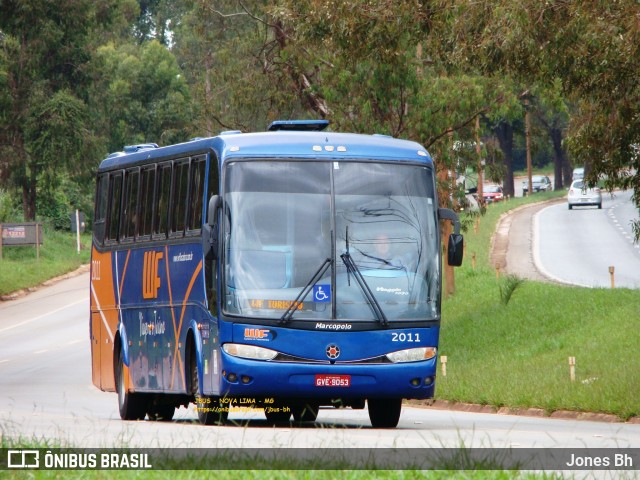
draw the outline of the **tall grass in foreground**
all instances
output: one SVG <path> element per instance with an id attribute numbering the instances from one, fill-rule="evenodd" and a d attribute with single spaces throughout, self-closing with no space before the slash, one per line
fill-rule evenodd
<path id="1" fill-rule="evenodd" d="M 69 232 L 61 232 L 43 225 L 43 244 L 40 248 L 40 257 L 37 259 L 35 246 L 4 246 L 2 250 L 3 257 L 0 261 L 0 296 L 22 289 L 35 286 L 49 279 L 74 270 L 80 266 L 89 262 L 91 241 L 90 233 L 86 233 L 81 236 L 81 250 L 78 254 L 76 235 Z"/>
<path id="2" fill-rule="evenodd" d="M 256 479 L 304 479 L 321 480 L 338 478 L 348 480 L 363 480 L 372 478 L 406 480 L 423 479 L 427 480 L 454 479 L 503 480 L 553 478 L 563 478 L 561 474 L 553 472 L 537 474 L 515 470 L 490 470 L 495 465 L 499 465 L 500 457 L 475 463 L 468 458 L 464 449 L 460 450 L 459 457 L 453 456 L 436 463 L 441 470 L 384 470 L 363 468 L 351 470 L 346 465 L 344 470 L 328 469 L 316 459 L 310 462 L 294 459 L 284 451 L 283 459 L 267 460 L 244 453 L 242 448 L 228 453 L 222 453 L 214 457 L 196 458 L 185 460 L 167 458 L 159 465 L 153 465 L 164 470 L 61 470 L 57 471 L 37 470 L 18 470 L 0 471 L 0 478 L 26 479 L 163 479 L 170 477 L 174 480 L 214 477 L 219 480 Z M 0 449 L 51 449 L 52 453 L 57 454 L 56 448 L 67 448 L 58 441 L 40 440 L 15 440 L 0 436 Z"/>
<path id="3" fill-rule="evenodd" d="M 439 354 L 448 356 L 447 376 L 439 375 L 435 398 L 484 404 L 498 407 L 537 407 L 549 412 L 562 409 L 611 413 L 625 420 L 640 413 L 640 291 L 627 289 L 593 289 L 565 286 L 527 280 L 511 290 L 509 300 L 505 302 L 505 278 L 497 278 L 489 262 L 490 239 L 500 215 L 527 200 L 519 199 L 500 205 L 492 205 L 481 219 L 477 235 L 473 230 L 465 233 L 466 258 L 462 267 L 456 270 L 456 293 L 444 301 Z M 576 359 L 576 381 L 570 380 L 568 359 L 571 355 Z M 477 267 L 472 269 L 470 252 L 476 252 Z"/>
<path id="4" fill-rule="evenodd" d="M 515 471 L 421 471 L 409 470 L 405 471 L 339 470 L 218 470 L 214 472 L 197 470 L 182 470 L 178 471 L 63 471 L 9 472 L 7 478 L 15 479 L 36 479 L 40 480 L 57 479 L 90 479 L 94 480 L 109 479 L 142 479 L 149 480 L 170 478 L 174 480 L 189 480 L 205 478 L 214 478 L 218 480 L 237 480 L 244 479 L 267 480 L 292 480 L 296 479 L 313 480 L 331 480 L 335 479 L 352 480 L 384 479 L 393 480 L 443 480 L 447 479 L 460 480 L 505 480 L 528 479 L 547 479 L 564 478 L 558 474 L 541 474 L 523 473 Z"/>

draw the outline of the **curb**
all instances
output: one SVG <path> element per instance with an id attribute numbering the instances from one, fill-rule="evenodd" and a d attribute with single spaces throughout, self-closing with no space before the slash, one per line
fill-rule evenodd
<path id="1" fill-rule="evenodd" d="M 513 215 L 525 210 L 536 208 L 563 202 L 565 198 L 561 197 L 553 199 L 540 201 L 526 204 L 515 207 L 501 214 L 496 224 L 496 227 L 490 239 L 489 263 L 495 268 L 498 268 L 506 273 L 510 272 L 506 261 L 509 244 L 509 234 Z M 533 261 L 533 265 L 538 275 L 543 278 L 536 281 L 542 281 L 550 283 L 561 283 L 552 278 L 540 271 L 537 264 Z"/>
<path id="2" fill-rule="evenodd" d="M 410 406 L 420 408 L 429 408 L 439 410 L 443 410 L 504 415 L 511 415 L 544 418 L 602 422 L 609 423 L 619 423 L 640 424 L 640 416 L 631 417 L 626 422 L 616 415 L 603 413 L 559 410 L 548 413 L 543 408 L 524 408 L 502 407 L 444 400 L 426 399 L 428 400 L 409 400 L 404 403 Z"/>

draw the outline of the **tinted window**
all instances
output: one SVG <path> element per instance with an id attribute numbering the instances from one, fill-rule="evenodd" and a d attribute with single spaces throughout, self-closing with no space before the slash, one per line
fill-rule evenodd
<path id="1" fill-rule="evenodd" d="M 136 233 L 137 215 L 138 196 L 139 184 L 139 173 L 137 169 L 126 172 L 125 179 L 125 191 L 123 231 L 122 232 L 121 238 L 133 239 Z"/>
<path id="2" fill-rule="evenodd" d="M 187 160 L 174 163 L 173 187 L 171 205 L 171 233 L 183 233 L 185 229 L 186 211 L 187 204 L 189 164 Z"/>
<path id="3" fill-rule="evenodd" d="M 167 231 L 168 209 L 171 185 L 171 163 L 166 163 L 159 166 L 157 173 L 158 177 L 157 184 L 157 192 L 155 205 L 156 207 L 153 232 L 154 236 L 158 237 L 162 237 L 166 236 Z"/>
<path id="4" fill-rule="evenodd" d="M 102 244 L 104 239 L 106 218 L 108 203 L 108 174 L 103 174 L 98 177 L 97 186 L 95 212 L 93 230 L 94 235 L 98 244 Z"/>
<path id="5" fill-rule="evenodd" d="M 120 218 L 120 210 L 122 190 L 122 173 L 116 173 L 111 175 L 110 180 L 110 203 L 109 210 L 108 239 L 114 241 L 118 239 L 119 224 Z"/>
<path id="6" fill-rule="evenodd" d="M 198 159 L 194 159 L 192 163 L 191 170 L 190 192 L 189 195 L 189 216 L 187 224 L 187 230 L 200 230 L 202 223 L 203 201 L 203 195 L 206 163 L 204 157 Z"/>
<path id="7" fill-rule="evenodd" d="M 152 218 L 154 202 L 155 176 L 155 167 L 141 169 L 140 190 L 140 210 L 139 214 L 138 235 L 147 237 L 151 235 L 152 231 Z"/>

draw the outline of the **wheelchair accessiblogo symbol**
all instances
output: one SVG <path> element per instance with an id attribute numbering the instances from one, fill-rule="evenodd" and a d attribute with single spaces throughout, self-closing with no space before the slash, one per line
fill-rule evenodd
<path id="1" fill-rule="evenodd" d="M 158 266 L 160 261 L 163 257 L 163 252 L 149 251 L 144 252 L 143 272 L 142 286 L 143 294 L 143 299 L 152 299 L 158 297 L 158 290 L 161 285 L 161 280 L 158 274 Z"/>
<path id="2" fill-rule="evenodd" d="M 331 294 L 330 285 L 314 285 L 313 290 L 313 301 L 316 302 L 326 303 L 331 302 Z"/>

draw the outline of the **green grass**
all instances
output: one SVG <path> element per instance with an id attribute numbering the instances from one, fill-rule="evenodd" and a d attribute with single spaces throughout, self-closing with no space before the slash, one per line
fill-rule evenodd
<path id="1" fill-rule="evenodd" d="M 107 479 L 146 479 L 166 479 L 170 474 L 171 480 L 192 480 L 204 478 L 214 478 L 221 480 L 253 479 L 258 480 L 332 480 L 336 479 L 353 480 L 383 479 L 392 480 L 436 480 L 455 479 L 466 480 L 470 479 L 479 480 L 504 480 L 546 478 L 563 478 L 558 475 L 538 475 L 522 473 L 515 471 L 456 471 L 450 470 L 429 472 L 410 470 L 390 471 L 354 470 L 309 470 L 305 471 L 293 470 L 218 470 L 214 472 L 197 470 L 183 471 L 120 471 L 106 470 L 104 471 L 52 471 L 8 472 L 7 478 L 18 479 Z"/>
<path id="2" fill-rule="evenodd" d="M 157 470 L 44 470 L 16 470 L 0 471 L 0 478 L 25 479 L 139 479 L 163 479 L 169 476 L 174 480 L 214 477 L 218 479 L 300 479 L 319 480 L 341 478 L 348 480 L 363 480 L 373 478 L 397 480 L 407 480 L 472 479 L 477 480 L 492 479 L 503 480 L 520 479 L 563 478 L 559 473 L 535 474 L 514 470 L 492 469 L 494 465 L 500 465 L 501 461 L 500 456 L 492 458 L 493 453 L 489 452 L 486 460 L 474 461 L 468 455 L 468 451 L 464 449 L 458 450 L 452 457 L 444 457 L 439 461 L 437 455 L 433 458 L 439 470 L 388 470 L 364 469 L 326 469 L 325 460 L 311 460 L 305 461 L 292 458 L 284 449 L 280 458 L 267 460 L 253 453 L 241 449 L 210 456 L 208 451 L 206 457 L 194 457 L 186 460 L 179 458 L 166 458 L 158 463 L 156 455 L 152 454 L 153 465 Z M 60 448 L 69 448 L 71 453 L 100 454 L 93 450 L 85 451 L 77 448 L 60 446 L 49 441 L 12 440 L 0 437 L 0 449 L 41 449 L 40 462 L 44 462 L 44 450 L 54 455 L 60 455 Z M 123 447 L 123 452 L 134 453 L 136 449 L 129 450 Z M 337 462 L 329 462 L 332 468 Z M 185 465 L 192 469 L 185 471 Z M 356 465 L 347 461 L 346 465 Z M 347 459 L 351 456 L 345 453 Z"/>
<path id="3" fill-rule="evenodd" d="M 38 285 L 49 279 L 74 270 L 80 266 L 89 263 L 91 239 L 90 234 L 81 235 L 81 250 L 78 254 L 76 235 L 68 232 L 61 232 L 45 226 L 43 230 L 43 243 L 40 247 L 40 254 L 38 260 L 35 246 L 3 246 L 0 264 L 0 295 L 5 295 L 18 290 Z"/>
<path id="4" fill-rule="evenodd" d="M 537 194 L 530 199 L 516 199 L 504 204 L 492 205 L 481 219 L 477 235 L 472 228 L 465 234 L 466 258 L 462 266 L 456 270 L 456 293 L 444 302 L 439 354 L 448 356 L 447 376 L 439 375 L 435 398 L 453 401 L 477 403 L 497 407 L 540 408 L 549 413 L 556 410 L 588 411 L 613 414 L 623 419 L 640 415 L 640 357 L 637 346 L 640 342 L 640 291 L 625 289 L 592 289 L 557 285 L 525 280 L 514 289 L 508 302 L 504 303 L 504 291 L 514 279 L 498 278 L 489 262 L 490 239 L 501 214 L 523 203 L 557 197 L 559 192 Z M 576 358 L 575 381 L 570 381 L 569 356 Z M 471 266 L 471 252 L 476 252 L 476 269 Z"/>

